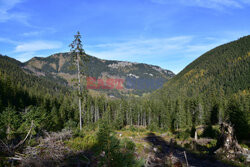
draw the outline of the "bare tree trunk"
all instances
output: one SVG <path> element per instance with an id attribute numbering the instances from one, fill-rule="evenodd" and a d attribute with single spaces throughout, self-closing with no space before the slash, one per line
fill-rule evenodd
<path id="1" fill-rule="evenodd" d="M 80 93 L 81 95 L 80 80 L 80 73 L 79 58 L 79 53 L 77 53 L 77 68 L 78 72 L 77 70 L 78 84 L 78 94 L 79 98 L 78 96 L 79 102 L 79 117 L 80 123 L 79 121 L 80 125 L 80 130 L 82 130 L 82 117 L 81 104 L 81 100 Z"/>
<path id="2" fill-rule="evenodd" d="M 128 110 L 126 108 L 126 124 L 127 126 L 129 121 L 128 120 Z"/>
<path id="3" fill-rule="evenodd" d="M 138 111 L 137 115 L 138 113 L 137 118 L 137 124 L 139 127 L 140 123 L 140 113 Z"/>
<path id="4" fill-rule="evenodd" d="M 118 119 L 118 111 L 116 110 L 115 109 L 114 120 Z"/>
<path id="5" fill-rule="evenodd" d="M 201 104 L 199 103 L 198 107 L 199 113 L 199 124 L 200 124 L 204 123 L 202 122 L 203 114 L 203 109 Z"/>
<path id="6" fill-rule="evenodd" d="M 144 111 L 144 115 L 143 122 L 144 126 L 146 126 L 146 113 Z"/>
<path id="7" fill-rule="evenodd" d="M 86 112 L 85 120 L 87 120 L 84 122 L 87 122 L 88 125 L 90 122 L 91 117 L 90 113 L 91 115 L 90 110 L 91 109 L 86 108 L 88 109 L 84 112 Z"/>
<path id="8" fill-rule="evenodd" d="M 142 112 L 142 109 L 140 105 L 140 111 L 138 113 L 138 126 L 140 126 L 140 122 L 141 124 L 140 120 Z"/>
<path id="9" fill-rule="evenodd" d="M 111 110 L 109 110 L 108 113 L 108 122 L 110 125 L 111 120 L 110 122 L 111 117 L 110 114 L 111 114 Z"/>
<path id="10" fill-rule="evenodd" d="M 151 113 L 149 111 L 148 118 L 148 125 L 150 125 L 151 121 Z"/>
<path id="11" fill-rule="evenodd" d="M 131 107 L 130 105 L 130 124 L 132 127 L 133 121 L 132 123 L 133 119 Z"/>
<path id="12" fill-rule="evenodd" d="M 143 117 L 142 106 L 141 109 L 141 125 L 143 125 Z"/>
<path id="13" fill-rule="evenodd" d="M 197 129 L 195 131 L 195 140 L 197 143 L 198 138 Z"/>
<path id="14" fill-rule="evenodd" d="M 17 148 L 25 142 L 30 134 L 34 124 L 33 121 L 32 119 L 30 128 L 25 138 L 15 146 L 14 147 L 15 150 Z"/>
<path id="15" fill-rule="evenodd" d="M 84 124 L 84 120 L 83 117 L 84 119 L 86 114 L 87 116 L 87 108 L 85 112 L 86 102 L 86 96 L 84 96 L 83 99 L 81 97 L 82 104 L 81 108 L 82 118 L 82 124 Z"/>
<path id="16" fill-rule="evenodd" d="M 97 108 L 96 103 L 95 101 L 95 103 L 94 114 L 95 112 L 94 116 L 95 114 L 94 121 L 95 122 L 97 122 Z"/>
<path id="17" fill-rule="evenodd" d="M 189 167 L 188 161 L 187 158 L 186 152 L 184 150 L 184 155 L 186 162 L 187 167 Z"/>
<path id="18" fill-rule="evenodd" d="M 97 122 L 100 118 L 99 107 L 97 107 Z"/>
<path id="19" fill-rule="evenodd" d="M 95 106 L 91 105 L 91 123 L 95 122 L 94 121 L 95 114 L 94 116 L 95 113 L 94 112 L 94 107 Z"/>

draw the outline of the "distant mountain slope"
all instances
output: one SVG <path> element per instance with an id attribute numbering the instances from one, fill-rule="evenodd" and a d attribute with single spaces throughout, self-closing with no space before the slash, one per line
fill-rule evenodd
<path id="1" fill-rule="evenodd" d="M 164 97 L 168 96 L 172 98 L 179 96 L 186 97 L 194 97 L 194 96 L 210 94 L 219 95 L 225 94 L 225 95 L 233 93 L 250 88 L 250 36 L 247 36 L 235 41 L 219 46 L 204 54 L 190 64 L 183 70 L 177 75 L 165 84 L 162 89 L 157 90 L 156 94 L 161 93 Z"/>
<path id="2" fill-rule="evenodd" d="M 23 64 L 20 62 L 12 58 L 6 56 L 2 56 L 0 53 L 0 75 L 1 79 L 6 81 L 7 82 L 9 87 L 13 88 L 13 86 L 17 86 L 21 90 L 25 90 L 23 91 L 29 90 L 29 92 L 36 92 L 36 94 L 45 94 L 47 93 L 53 95 L 57 95 L 61 93 L 61 92 L 65 93 L 68 92 L 68 88 L 50 80 L 44 77 L 39 77 L 32 75 L 28 73 L 22 69 Z M 5 90 L 11 97 L 11 90 L 6 90 L 0 89 L 0 93 L 1 95 Z M 12 97 L 14 98 L 18 98 L 14 96 L 18 96 L 18 92 L 14 92 L 17 90 L 13 90 L 13 94 Z M 17 101 L 18 103 L 18 99 L 16 99 Z M 2 84 L 0 87 L 1 88 Z M 7 97 L 2 97 L 5 98 Z"/>
<path id="3" fill-rule="evenodd" d="M 159 88 L 167 81 L 174 76 L 174 73 L 168 70 L 163 69 L 157 66 L 139 63 L 135 63 L 120 61 L 105 60 L 99 59 L 95 57 L 87 55 L 89 60 L 86 64 L 86 75 L 91 77 L 100 78 L 120 78 L 125 79 L 124 87 L 127 89 L 123 90 L 127 93 L 130 92 L 137 94 L 146 93 Z M 76 70 L 72 70 L 72 56 L 68 53 L 59 53 L 50 56 L 46 58 L 41 58 L 37 57 L 33 58 L 24 64 L 23 67 L 26 70 L 31 72 L 38 76 L 44 76 L 56 80 L 62 84 L 72 85 L 72 79 L 76 77 Z"/>

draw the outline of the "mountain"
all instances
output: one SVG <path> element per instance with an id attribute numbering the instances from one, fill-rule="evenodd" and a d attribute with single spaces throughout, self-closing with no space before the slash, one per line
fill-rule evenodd
<path id="1" fill-rule="evenodd" d="M 64 96 L 70 94 L 70 92 L 68 88 L 56 82 L 54 82 L 45 78 L 35 76 L 28 73 L 22 69 L 23 64 L 17 60 L 4 56 L 0 55 L 0 115 L 6 107 L 14 108 L 19 111 L 23 111 L 30 106 L 37 106 L 43 103 L 46 104 L 43 106 L 48 106 L 58 97 L 64 95 Z M 1 129 L 0 131 L 0 137 L 1 135 Z"/>
<path id="2" fill-rule="evenodd" d="M 235 41 L 222 45 L 211 50 L 201 56 L 191 63 L 178 74 L 166 83 L 164 84 L 163 88 L 156 91 L 155 95 L 161 94 L 162 96 L 174 98 L 179 97 L 195 97 L 204 95 L 206 96 L 210 94 L 219 95 L 229 95 L 236 92 L 245 90 L 249 90 L 250 86 L 250 36 L 245 36 Z"/>
<path id="3" fill-rule="evenodd" d="M 148 93 L 161 87 L 167 81 L 174 76 L 174 73 L 171 71 L 163 69 L 158 66 L 151 65 L 140 63 L 135 63 L 123 61 L 104 60 L 88 55 L 84 55 L 89 59 L 85 62 L 82 62 L 84 69 L 83 71 L 86 76 L 98 78 L 115 78 L 124 79 L 124 89 L 120 91 L 114 90 L 103 90 L 97 89 L 100 91 L 109 92 L 110 95 L 122 93 L 123 94 L 127 94 L 131 93 L 136 94 Z M 43 77 L 56 81 L 61 84 L 71 86 L 73 85 L 72 79 L 76 78 L 76 70 L 72 68 L 72 55 L 69 53 L 58 53 L 45 58 L 35 57 L 23 64 L 22 67 L 24 70 L 36 75 L 36 76 Z"/>
<path id="4" fill-rule="evenodd" d="M 30 75 L 27 71 L 23 69 L 24 64 L 14 59 L 7 56 L 4 56 L 0 54 L 0 74 L 2 75 L 2 79 L 9 80 L 7 81 L 14 85 L 18 85 L 24 89 L 30 88 L 31 89 L 36 89 L 36 91 L 43 90 L 45 93 L 56 94 L 56 92 L 63 91 L 65 92 L 68 91 L 68 88 L 56 82 L 54 82 L 43 77 L 38 77 L 34 75 Z"/>

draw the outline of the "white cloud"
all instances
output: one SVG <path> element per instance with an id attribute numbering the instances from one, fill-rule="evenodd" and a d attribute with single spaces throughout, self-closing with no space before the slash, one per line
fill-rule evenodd
<path id="1" fill-rule="evenodd" d="M 229 40 L 217 40 L 213 38 L 205 38 L 201 41 L 197 42 L 198 37 L 188 36 L 176 36 L 178 37 L 165 38 L 143 39 L 137 39 L 124 42 L 116 43 L 101 44 L 89 46 L 86 47 L 86 51 L 90 54 L 98 57 L 104 59 L 128 60 L 132 58 L 137 60 L 144 59 L 151 59 L 155 57 L 159 59 L 169 57 L 170 59 L 176 55 L 193 55 L 198 56 L 207 51 Z"/>
<path id="2" fill-rule="evenodd" d="M 222 44 L 230 41 L 235 38 L 226 38 L 210 37 L 188 36 L 178 36 L 176 37 L 167 38 L 139 39 L 130 40 L 122 42 L 110 43 L 86 46 L 86 52 L 91 55 L 95 56 L 102 59 L 116 60 L 120 60 L 136 62 L 147 63 L 152 64 L 159 65 L 164 68 L 169 69 L 176 73 L 177 73 L 182 69 L 188 64 L 206 52 Z"/>
<path id="3" fill-rule="evenodd" d="M 86 50 L 89 54 L 105 59 L 121 59 L 123 60 L 133 58 L 151 57 L 158 56 L 167 55 L 165 54 L 179 50 L 180 50 L 192 40 L 192 36 L 177 36 L 179 37 L 165 38 L 141 39 L 137 39 L 123 42 L 102 44 L 88 46 L 87 45 Z"/>
<path id="4" fill-rule="evenodd" d="M 16 41 L 12 40 L 8 38 L 4 38 L 0 37 L 0 42 L 5 43 L 13 44 L 17 45 L 19 43 Z"/>
<path id="5" fill-rule="evenodd" d="M 14 51 L 8 52 L 8 54 L 6 55 L 12 56 L 16 59 L 22 62 L 24 62 L 32 58 L 33 57 L 45 57 L 49 55 L 50 54 L 43 55 L 44 53 L 42 52 L 54 53 L 56 49 L 61 49 L 62 45 L 62 43 L 57 41 L 36 41 L 23 43 L 7 38 L 0 37 L 0 43 L 5 43 L 14 45 Z"/>
<path id="6" fill-rule="evenodd" d="M 1 12 L 4 12 L 2 13 L 6 12 L 12 8 L 17 4 L 21 2 L 21 0 L 0 0 L 0 6 Z"/>
<path id="7" fill-rule="evenodd" d="M 42 31 L 30 31 L 32 32 L 27 32 L 20 34 L 23 36 L 28 37 L 32 36 L 36 36 L 42 33 Z"/>
<path id="8" fill-rule="evenodd" d="M 18 4 L 23 2 L 23 0 L 0 0 L 0 22 L 5 22 L 9 20 L 16 20 L 23 23 L 24 24 L 29 25 L 29 24 L 27 20 L 28 18 L 27 14 L 19 12 L 10 12 L 11 8 L 12 9 Z"/>
<path id="9" fill-rule="evenodd" d="M 62 47 L 62 43 L 57 41 L 32 41 L 34 42 L 29 42 L 18 44 L 16 45 L 14 53 L 16 55 L 13 57 L 22 62 L 28 61 L 30 59 L 34 57 L 45 57 L 49 55 L 42 55 L 43 51 L 48 52 L 52 52 L 52 53 L 56 50 L 54 49 L 59 49 Z"/>
<path id="10" fill-rule="evenodd" d="M 14 56 L 14 58 L 22 62 L 25 62 L 29 60 L 34 57 L 45 57 L 48 55 L 41 55 L 37 54 L 34 52 L 27 52 Z"/>
<path id="11" fill-rule="evenodd" d="M 32 52 L 36 51 L 45 50 L 56 49 L 61 48 L 62 44 L 60 42 L 54 41 L 32 41 L 34 42 L 30 42 L 17 45 L 15 49 L 15 52 Z"/>
<path id="12" fill-rule="evenodd" d="M 178 3 L 182 5 L 189 6 L 195 6 L 199 7 L 215 9 L 220 10 L 227 8 L 243 8 L 244 6 L 245 5 L 250 4 L 250 0 L 151 0 L 152 2 L 162 4 L 169 4 Z"/>
<path id="13" fill-rule="evenodd" d="M 38 30 L 26 32 L 20 34 L 20 36 L 29 37 L 34 36 L 38 36 L 44 34 L 52 34 L 56 32 L 56 29 L 55 28 L 47 27 L 35 27 L 37 30 L 38 28 Z"/>

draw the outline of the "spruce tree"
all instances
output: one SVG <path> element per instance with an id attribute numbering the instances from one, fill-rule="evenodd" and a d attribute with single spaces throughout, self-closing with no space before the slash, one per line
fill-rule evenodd
<path id="1" fill-rule="evenodd" d="M 81 97 L 81 87 L 80 70 L 80 64 L 81 56 L 85 53 L 83 48 L 82 47 L 81 35 L 79 31 L 78 31 L 76 35 L 74 35 L 74 39 L 72 43 L 70 45 L 71 54 L 72 52 L 74 62 L 77 68 L 77 72 L 78 88 L 78 97 L 79 117 L 80 131 L 82 128 L 82 120 Z"/>

